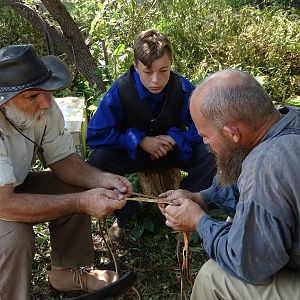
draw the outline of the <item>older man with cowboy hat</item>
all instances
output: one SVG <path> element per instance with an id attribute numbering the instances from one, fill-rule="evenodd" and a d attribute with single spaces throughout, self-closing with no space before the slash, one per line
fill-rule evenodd
<path id="1" fill-rule="evenodd" d="M 82 268 L 93 264 L 93 245 L 91 235 L 91 216 L 101 218 L 124 206 L 126 202 L 122 195 L 132 190 L 130 182 L 121 176 L 103 172 L 88 165 L 75 154 L 71 136 L 64 128 L 63 116 L 52 95 L 54 91 L 67 87 L 71 79 L 70 73 L 64 63 L 55 56 L 38 57 L 32 45 L 11 45 L 0 49 L 0 275 L 0 300 L 18 300 L 30 298 L 30 289 L 31 265 L 35 250 L 33 224 L 40 222 L 49 221 L 51 244 L 51 269 L 48 273 L 50 282 L 54 288 L 60 291 L 68 291 L 82 289 L 92 291 L 102 287 L 117 279 L 113 271 L 87 270 Z M 30 168 L 37 154 L 50 171 L 32 172 Z"/>

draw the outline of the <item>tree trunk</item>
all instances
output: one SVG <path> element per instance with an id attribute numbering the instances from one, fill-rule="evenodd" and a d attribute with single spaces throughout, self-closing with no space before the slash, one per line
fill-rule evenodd
<path id="1" fill-rule="evenodd" d="M 157 196 L 162 193 L 174 189 L 179 189 L 181 178 L 182 180 L 181 174 L 179 169 L 175 168 L 160 168 L 162 169 L 150 170 L 146 170 L 142 172 L 138 172 L 137 174 L 141 188 L 143 193 L 149 195 Z"/>
<path id="2" fill-rule="evenodd" d="M 19 14 L 31 22 L 35 28 L 41 32 L 45 33 L 47 41 L 49 42 L 48 48 L 49 48 L 53 54 L 53 44 L 62 52 L 66 53 L 67 57 L 73 62 L 76 67 L 90 84 L 101 92 L 105 92 L 105 86 L 102 80 L 97 75 L 97 71 L 98 65 L 95 59 L 94 59 L 85 43 L 84 38 L 77 25 L 63 4 L 58 0 L 42 0 L 42 2 L 52 16 L 58 23 L 60 27 L 51 24 L 40 10 L 29 6 L 20 0 L 5 0 L 1 5 L 10 5 Z"/>

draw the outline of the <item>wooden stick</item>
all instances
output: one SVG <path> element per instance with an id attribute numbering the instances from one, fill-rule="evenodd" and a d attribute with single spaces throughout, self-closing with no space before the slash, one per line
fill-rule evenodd
<path id="1" fill-rule="evenodd" d="M 153 195 L 148 195 L 139 193 L 131 192 L 130 195 L 144 197 L 142 198 L 157 199 L 157 197 Z"/>
<path id="2" fill-rule="evenodd" d="M 140 197 L 133 197 L 129 198 L 124 198 L 124 200 L 131 201 L 148 202 L 160 204 L 168 204 L 172 205 L 174 203 L 170 200 L 165 200 L 157 198 L 150 199 L 145 197 L 146 198 Z"/>

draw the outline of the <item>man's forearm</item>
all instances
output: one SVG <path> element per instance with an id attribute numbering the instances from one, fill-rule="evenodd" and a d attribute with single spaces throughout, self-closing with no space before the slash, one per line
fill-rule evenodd
<path id="1" fill-rule="evenodd" d="M 48 221 L 76 213 L 80 213 L 79 197 L 79 193 L 60 195 L 48 195 L 15 193 L 11 193 L 8 197 L 1 199 L 0 220 L 33 223 Z"/>
<path id="2" fill-rule="evenodd" d="M 80 187 L 87 189 L 95 188 L 100 186 L 100 177 L 102 171 L 98 169 L 91 166 L 84 161 L 76 154 L 71 154 L 66 158 L 55 163 L 49 166 L 51 169 L 58 178 L 64 182 Z"/>

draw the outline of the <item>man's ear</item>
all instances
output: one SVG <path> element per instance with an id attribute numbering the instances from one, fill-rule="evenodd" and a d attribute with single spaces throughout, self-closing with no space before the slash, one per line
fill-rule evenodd
<path id="1" fill-rule="evenodd" d="M 136 62 L 133 63 L 135 64 L 133 64 L 136 71 L 137 73 L 138 71 L 138 70 Z"/>
<path id="2" fill-rule="evenodd" d="M 241 137 L 240 131 L 239 131 L 238 127 L 236 127 L 231 125 L 227 125 L 223 127 L 224 133 L 225 131 L 225 135 L 227 135 L 234 143 L 238 143 L 240 141 Z"/>

